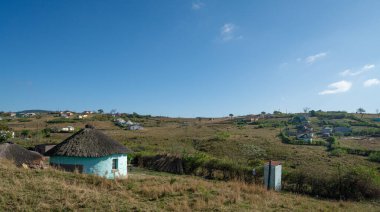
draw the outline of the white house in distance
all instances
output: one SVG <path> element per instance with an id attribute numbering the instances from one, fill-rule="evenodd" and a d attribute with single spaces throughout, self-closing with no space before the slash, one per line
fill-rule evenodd
<path id="1" fill-rule="evenodd" d="M 89 116 L 86 114 L 82 114 L 84 115 L 79 115 L 78 118 L 81 119 L 87 118 Z"/>
<path id="2" fill-rule="evenodd" d="M 267 163 L 266 163 L 264 167 L 264 183 L 265 187 L 269 189 L 273 189 L 276 191 L 280 191 L 281 189 L 281 183 L 282 167 L 281 162 L 277 161 L 271 161 Z"/>
<path id="3" fill-rule="evenodd" d="M 72 126 L 69 126 L 61 128 L 60 132 L 74 132 L 75 128 Z"/>

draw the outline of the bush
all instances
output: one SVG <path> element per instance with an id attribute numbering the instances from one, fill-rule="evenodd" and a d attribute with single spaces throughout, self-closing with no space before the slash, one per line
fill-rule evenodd
<path id="1" fill-rule="evenodd" d="M 362 167 L 356 167 L 342 173 L 340 168 L 333 174 L 327 175 L 323 172 L 316 170 L 300 170 L 284 175 L 284 190 L 286 190 L 298 193 L 308 194 L 314 196 L 318 196 L 327 198 L 360 200 L 363 199 L 375 199 L 380 197 L 380 181 L 379 176 L 376 170 Z"/>
<path id="2" fill-rule="evenodd" d="M 312 144 L 319 146 L 325 146 L 328 144 L 323 140 L 313 140 Z"/>
<path id="3" fill-rule="evenodd" d="M 375 152 L 370 154 L 368 159 L 371 161 L 376 162 L 380 162 L 380 152 Z"/>
<path id="4" fill-rule="evenodd" d="M 347 153 L 346 151 L 340 148 L 336 148 L 334 149 L 330 152 L 330 156 L 334 156 L 338 157 L 342 156 L 342 155 Z"/>
<path id="5" fill-rule="evenodd" d="M 224 131 L 225 132 L 219 132 L 215 134 L 215 138 L 213 140 L 223 141 L 227 140 L 230 136 L 230 135 L 229 133 Z"/>
<path id="6" fill-rule="evenodd" d="M 50 128 L 46 128 L 42 130 L 42 135 L 43 133 L 44 137 L 50 137 L 52 132 L 52 129 Z"/>
<path id="7" fill-rule="evenodd" d="M 79 121 L 77 120 L 62 118 L 56 118 L 58 119 L 55 119 L 51 120 L 45 122 L 49 124 L 64 123 L 75 123 Z"/>
<path id="8" fill-rule="evenodd" d="M 362 167 L 358 167 L 353 169 L 348 172 L 342 177 L 341 188 L 341 195 L 346 199 L 355 199 L 357 200 L 373 198 L 380 198 L 380 178 L 376 170 Z"/>
<path id="9" fill-rule="evenodd" d="M 22 136 L 25 138 L 29 136 L 30 135 L 30 131 L 28 130 L 22 130 L 21 135 Z"/>
<path id="10" fill-rule="evenodd" d="M 283 143 L 287 143 L 287 144 L 291 143 L 291 139 L 287 136 L 284 134 L 285 133 L 281 131 L 280 135 L 279 136 Z"/>

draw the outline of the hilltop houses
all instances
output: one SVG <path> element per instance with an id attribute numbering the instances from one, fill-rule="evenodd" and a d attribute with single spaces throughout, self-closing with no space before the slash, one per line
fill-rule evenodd
<path id="1" fill-rule="evenodd" d="M 256 122 L 260 119 L 260 115 L 249 115 L 245 117 L 245 121 L 250 122 Z"/>
<path id="2" fill-rule="evenodd" d="M 121 118 L 118 118 L 114 120 L 115 124 L 121 127 L 124 127 L 129 130 L 140 130 L 145 129 L 138 123 L 134 123 L 131 121 L 130 120 L 126 121 L 125 120 Z"/>
<path id="3" fill-rule="evenodd" d="M 77 170 L 78 172 L 92 174 L 104 177 L 108 179 L 122 178 L 126 178 L 128 174 L 127 165 L 128 155 L 131 151 L 123 145 L 107 136 L 98 130 L 93 128 L 92 126 L 86 125 L 86 128 L 82 129 L 59 144 L 47 152 L 46 155 L 50 157 L 50 165 L 69 171 L 73 171 Z"/>
<path id="4" fill-rule="evenodd" d="M 67 111 L 61 111 L 60 114 L 61 117 L 66 118 L 72 117 L 74 114 L 73 112 Z"/>
<path id="5" fill-rule="evenodd" d="M 313 140 L 313 134 L 311 133 L 300 133 L 302 134 L 297 134 L 297 136 L 296 136 L 298 140 L 303 140 L 305 142 L 311 143 Z"/>
<path id="6" fill-rule="evenodd" d="M 143 127 L 137 124 L 135 124 L 128 126 L 128 129 L 131 130 L 140 130 L 145 129 Z"/>
<path id="7" fill-rule="evenodd" d="M 28 117 L 32 117 L 36 116 L 36 113 L 23 113 L 22 116 L 23 117 L 27 118 Z"/>
<path id="8" fill-rule="evenodd" d="M 310 124 L 310 122 L 303 116 L 299 116 L 299 117 L 297 121 L 301 124 L 297 125 L 297 134 L 296 136 L 298 140 L 302 140 L 305 142 L 311 143 L 314 135 L 314 130 Z"/>
<path id="9" fill-rule="evenodd" d="M 68 127 L 64 127 L 60 129 L 60 132 L 68 133 L 69 132 L 74 132 L 75 128 L 72 126 L 66 126 Z"/>
<path id="10" fill-rule="evenodd" d="M 348 127 L 335 127 L 333 131 L 335 132 L 333 133 L 344 134 L 342 135 L 348 134 L 352 132 L 352 129 Z"/>
<path id="11" fill-rule="evenodd" d="M 331 137 L 333 133 L 333 128 L 331 127 L 324 127 L 323 129 L 322 127 L 321 133 L 322 137 Z"/>
<path id="12" fill-rule="evenodd" d="M 122 127 L 128 124 L 127 123 L 124 119 L 120 118 L 119 118 L 115 120 L 115 124 L 119 126 L 123 126 Z"/>
<path id="13" fill-rule="evenodd" d="M 82 114 L 84 115 L 78 115 L 79 120 L 80 119 L 84 119 L 88 117 L 88 115 L 86 114 Z"/>

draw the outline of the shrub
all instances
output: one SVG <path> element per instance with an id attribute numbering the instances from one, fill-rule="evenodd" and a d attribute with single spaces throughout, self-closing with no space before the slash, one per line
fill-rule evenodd
<path id="1" fill-rule="evenodd" d="M 365 198 L 368 199 L 375 199 L 380 197 L 380 181 L 379 176 L 376 170 L 362 167 L 356 167 L 342 173 L 340 168 L 335 173 L 328 175 L 325 173 L 318 170 L 298 170 L 284 175 L 284 190 L 293 191 L 291 192 L 301 193 L 328 198 L 360 200 Z"/>
<path id="2" fill-rule="evenodd" d="M 230 136 L 230 135 L 229 133 L 224 131 L 225 132 L 219 132 L 215 134 L 215 136 L 214 140 L 223 141 L 227 140 Z"/>
<path id="3" fill-rule="evenodd" d="M 280 131 L 282 132 L 279 134 L 279 136 L 283 143 L 291 143 L 291 139 L 287 136 L 283 133 L 285 132 Z"/>
<path id="4" fill-rule="evenodd" d="M 325 146 L 328 144 L 323 140 L 313 140 L 313 142 L 311 142 L 315 145 L 320 146 Z"/>
<path id="5" fill-rule="evenodd" d="M 336 148 L 334 149 L 330 152 L 330 156 L 334 156 L 338 157 L 342 156 L 342 155 L 347 153 L 346 151 L 340 148 Z"/>
<path id="6" fill-rule="evenodd" d="M 375 169 L 368 168 L 362 167 L 357 167 L 347 172 L 342 178 L 340 192 L 342 196 L 346 199 L 355 199 L 359 200 L 367 198 L 380 198 L 380 178 Z"/>
<path id="7" fill-rule="evenodd" d="M 21 135 L 22 136 L 25 138 L 29 136 L 30 135 L 30 131 L 28 130 L 22 130 Z"/>
<path id="8" fill-rule="evenodd" d="M 51 120 L 45 122 L 49 124 L 64 123 L 74 123 L 79 121 L 77 120 L 62 118 L 56 118 L 58 119 L 55 119 Z"/>
<path id="9" fill-rule="evenodd" d="M 380 162 L 380 152 L 374 152 L 370 154 L 368 159 L 371 161 L 378 162 Z"/>
<path id="10" fill-rule="evenodd" d="M 52 129 L 50 128 L 46 128 L 42 130 L 42 135 L 43 133 L 44 137 L 50 137 L 52 132 Z"/>

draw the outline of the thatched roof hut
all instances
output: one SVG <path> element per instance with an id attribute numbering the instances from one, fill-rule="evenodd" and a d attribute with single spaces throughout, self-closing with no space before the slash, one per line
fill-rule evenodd
<path id="1" fill-rule="evenodd" d="M 36 152 L 32 151 L 30 151 L 16 144 L 10 143 L 4 143 L 0 144 L 0 157 L 1 159 L 5 159 L 13 161 L 17 166 L 22 166 L 20 165 L 25 164 L 29 166 L 39 166 L 43 160 L 43 156 L 40 154 Z"/>
<path id="2" fill-rule="evenodd" d="M 103 133 L 98 130 L 91 127 L 87 127 L 82 129 L 51 149 L 45 154 L 48 156 L 58 156 L 81 157 L 100 157 L 115 154 L 126 154 L 132 152 L 128 148 L 116 141 L 112 139 Z"/>
<path id="3" fill-rule="evenodd" d="M 78 171 L 81 173 L 87 173 L 105 177 L 110 179 L 127 177 L 127 169 L 128 159 L 127 154 L 131 152 L 128 148 L 114 140 L 98 130 L 86 125 L 86 128 L 82 129 L 48 151 L 45 155 L 50 156 L 50 164 L 52 165 L 68 171 Z"/>

